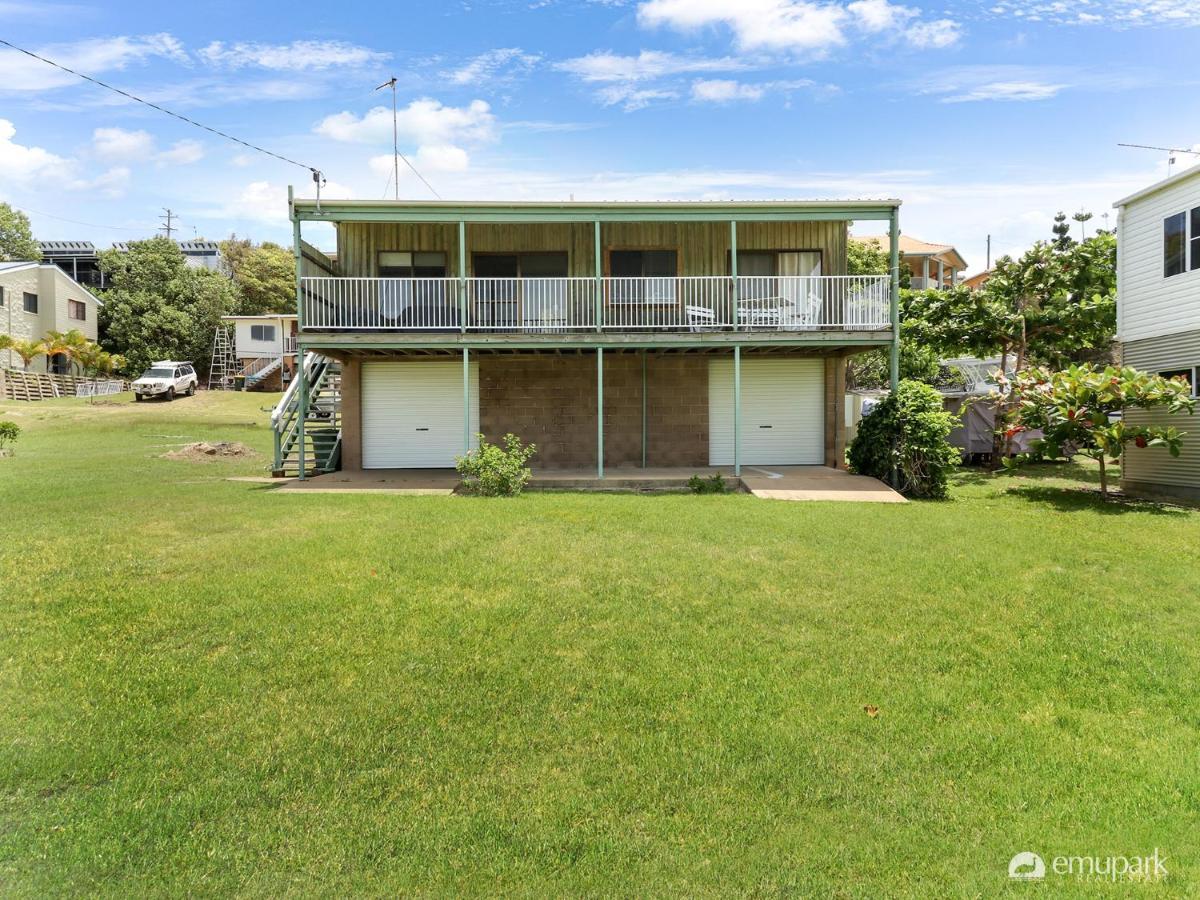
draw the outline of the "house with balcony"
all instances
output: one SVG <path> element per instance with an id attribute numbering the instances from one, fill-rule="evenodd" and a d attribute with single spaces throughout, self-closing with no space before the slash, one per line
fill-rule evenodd
<path id="1" fill-rule="evenodd" d="M 753 466 L 843 466 L 846 357 L 884 346 L 898 362 L 896 282 L 899 201 L 655 202 L 444 202 L 305 200 L 290 201 L 298 278 L 298 373 L 274 413 L 277 473 L 306 475 L 327 470 L 448 468 L 483 435 L 492 442 L 511 432 L 539 447 L 534 468 L 586 471 L 601 479 L 614 471 L 643 467 L 686 469 Z M 891 231 L 891 276 L 846 276 L 847 229 L 853 221 L 883 221 Z M 301 229 L 312 222 L 331 223 L 336 233 L 336 260 L 310 251 Z"/>
<path id="2" fill-rule="evenodd" d="M 961 274 L 969 265 L 953 245 L 932 243 L 902 234 L 899 241 L 901 265 L 908 268 L 911 278 L 909 287 L 914 290 L 947 289 L 959 283 Z M 877 236 L 855 236 L 850 239 L 885 249 L 889 238 Z"/>

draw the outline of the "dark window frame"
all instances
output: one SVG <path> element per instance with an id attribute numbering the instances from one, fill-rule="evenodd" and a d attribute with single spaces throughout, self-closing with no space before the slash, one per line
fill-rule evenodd
<path id="1" fill-rule="evenodd" d="M 449 253 L 444 250 L 426 250 L 396 249 L 379 250 L 376 256 L 376 263 L 377 277 L 384 278 L 448 278 L 449 266 Z M 431 270 L 439 267 L 431 265 L 418 265 L 416 258 L 420 254 L 439 255 L 442 260 L 440 268 L 441 274 L 418 274 L 418 270 Z M 382 262 L 383 255 L 390 253 L 406 253 L 410 255 L 410 263 L 406 266 L 384 266 Z M 390 271 L 407 269 L 406 273 Z M 389 271 L 385 275 L 385 269 Z"/>
<path id="2" fill-rule="evenodd" d="M 1200 206 L 1191 209 L 1189 216 L 1190 232 L 1188 244 L 1190 249 L 1190 270 L 1194 271 L 1200 269 Z"/>
<path id="3" fill-rule="evenodd" d="M 1188 366 L 1160 371 L 1156 373 L 1161 377 L 1169 379 L 1175 377 L 1182 376 L 1186 378 L 1191 388 L 1190 392 L 1192 397 L 1196 397 L 1200 396 L 1200 365 L 1196 366 Z"/>
<path id="4" fill-rule="evenodd" d="M 252 341 L 265 342 L 274 342 L 276 339 L 276 326 L 273 324 L 255 323 L 250 326 L 250 336 Z M 256 336 L 256 330 L 258 331 L 260 336 Z"/>
<path id="5" fill-rule="evenodd" d="M 611 278 L 682 278 L 682 255 L 678 246 L 613 246 L 604 249 L 604 273 Z M 660 285 L 649 291 L 650 286 L 643 282 L 630 284 L 610 284 L 607 300 L 608 305 L 676 306 L 679 301 L 675 283 Z M 647 253 L 673 254 L 675 265 L 674 275 L 645 275 L 645 257 Z M 639 268 L 641 275 L 614 275 L 613 270 L 613 255 L 638 253 L 643 255 Z"/>
<path id="6" fill-rule="evenodd" d="M 1188 228 L 1188 215 L 1187 210 L 1164 217 L 1163 223 L 1163 278 L 1169 278 L 1187 272 Z"/>
<path id="7" fill-rule="evenodd" d="M 39 301 L 37 293 L 27 292 L 23 292 L 23 307 L 25 312 L 31 314 L 39 314 Z"/>
<path id="8" fill-rule="evenodd" d="M 87 310 L 86 303 L 73 299 L 68 299 L 67 304 L 67 314 L 68 318 L 74 321 L 87 321 Z M 79 315 L 73 314 L 78 311 Z"/>

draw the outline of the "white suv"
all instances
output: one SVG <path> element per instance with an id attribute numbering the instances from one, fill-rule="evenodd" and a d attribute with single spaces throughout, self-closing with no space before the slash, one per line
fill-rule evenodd
<path id="1" fill-rule="evenodd" d="M 165 360 L 153 363 L 151 367 L 132 383 L 136 401 L 142 401 L 149 397 L 164 397 L 168 402 L 180 394 L 191 397 L 195 393 L 198 379 L 192 363 Z"/>

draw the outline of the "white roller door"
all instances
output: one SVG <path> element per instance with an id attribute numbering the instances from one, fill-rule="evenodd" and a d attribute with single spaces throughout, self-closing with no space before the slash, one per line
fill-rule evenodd
<path id="1" fill-rule="evenodd" d="M 364 469 L 393 468 L 453 468 L 455 456 L 464 452 L 463 395 L 463 371 L 460 359 L 452 361 L 363 362 L 361 381 L 362 451 Z M 474 448 L 479 427 L 479 381 L 477 363 L 471 362 L 469 369 L 470 399 L 470 432 Z"/>
<path id="2" fill-rule="evenodd" d="M 824 361 L 820 359 L 784 358 L 744 359 L 741 365 L 741 463 L 746 464 L 771 465 L 819 465 L 824 463 Z M 733 360 L 724 358 L 711 360 L 709 367 L 709 419 L 710 465 L 731 465 L 734 461 L 733 418 Z"/>

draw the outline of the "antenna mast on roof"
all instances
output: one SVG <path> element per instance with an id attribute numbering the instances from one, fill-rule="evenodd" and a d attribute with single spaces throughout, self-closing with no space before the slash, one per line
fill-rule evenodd
<path id="1" fill-rule="evenodd" d="M 1167 176 L 1171 177 L 1171 170 L 1176 161 L 1176 154 L 1182 153 L 1191 155 L 1200 156 L 1200 151 L 1180 148 L 1173 148 L 1156 146 L 1125 143 L 1117 143 L 1120 147 L 1155 150 L 1169 153 L 1167 164 L 1168 162 Z"/>
<path id="2" fill-rule="evenodd" d="M 399 163 L 397 114 L 397 78 L 393 75 L 391 79 L 377 87 L 376 91 L 390 86 L 393 97 L 393 159 L 394 165 L 393 170 L 394 198 L 398 201 L 398 169 Z"/>

